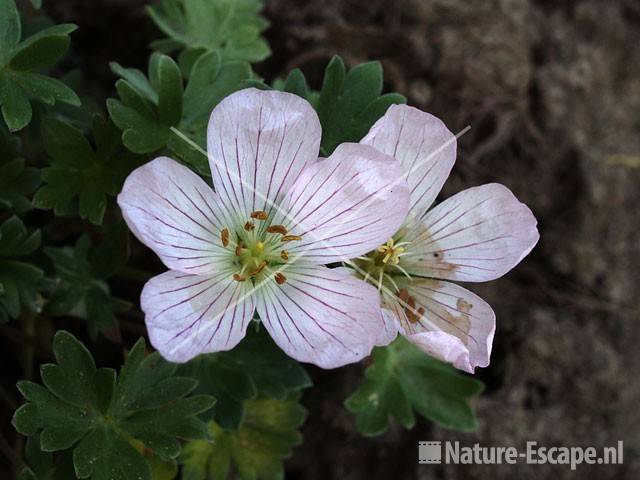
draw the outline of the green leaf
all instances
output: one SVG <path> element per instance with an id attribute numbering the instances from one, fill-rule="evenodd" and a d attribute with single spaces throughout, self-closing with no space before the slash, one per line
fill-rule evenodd
<path id="1" fill-rule="evenodd" d="M 58 63 L 65 55 L 70 45 L 70 41 L 69 34 L 76 30 L 77 26 L 70 24 L 60 24 L 45 29 L 38 32 L 20 43 L 15 47 L 8 65 L 11 70 L 24 71 L 30 71 L 46 69 Z"/>
<path id="2" fill-rule="evenodd" d="M 50 247 L 44 249 L 45 254 L 52 260 L 57 277 L 56 283 L 52 291 L 47 305 L 47 309 L 51 315 L 58 316 L 69 315 L 86 320 L 90 335 L 94 338 L 101 332 L 105 332 L 117 327 L 116 314 L 129 310 L 130 304 L 122 300 L 112 297 L 108 285 L 89 261 L 89 256 L 95 257 L 95 253 L 90 255 L 91 244 L 87 235 L 81 237 L 73 247 L 54 248 Z"/>
<path id="3" fill-rule="evenodd" d="M 54 460 L 52 453 L 42 451 L 40 447 L 40 439 L 39 435 L 28 437 L 25 446 L 25 455 L 27 466 L 18 476 L 18 480 L 68 480 L 75 477 L 73 466 L 70 455 L 63 455 Z"/>
<path id="4" fill-rule="evenodd" d="M 188 396 L 195 386 L 193 380 L 174 377 L 175 366 L 166 362 L 156 353 L 144 358 L 145 342 L 141 339 L 133 347 L 117 379 L 113 370 L 96 367 L 90 353 L 77 339 L 67 332 L 61 330 L 55 335 L 53 348 L 57 363 L 42 366 L 41 373 L 45 386 L 27 381 L 19 382 L 18 388 L 27 401 L 14 413 L 13 424 L 17 431 L 25 435 L 40 435 L 40 447 L 45 453 L 73 449 L 73 462 L 77 478 L 99 480 L 152 480 L 150 464 L 136 447 L 141 443 L 165 462 L 179 457 L 180 449 L 179 440 L 193 440 L 207 437 L 206 425 L 198 419 L 198 415 L 210 408 L 213 402 L 211 396 Z"/>
<path id="5" fill-rule="evenodd" d="M 116 83 L 119 99 L 108 99 L 107 107 L 113 121 L 122 131 L 122 141 L 129 150 L 136 153 L 152 153 L 167 147 L 180 159 L 193 166 L 199 173 L 210 175 L 207 156 L 203 154 L 208 119 L 212 110 L 224 97 L 243 86 L 243 82 L 253 74 L 247 62 L 222 62 L 219 52 L 213 51 L 200 56 L 193 65 L 189 81 L 184 90 L 178 68 L 171 58 L 157 53 L 150 58 L 147 78 L 138 70 L 126 69 L 117 64 L 112 64 L 112 70 L 122 78 Z M 171 130 L 176 128 L 180 135 Z"/>
<path id="6" fill-rule="evenodd" d="M 13 216 L 0 225 L 0 323 L 4 323 L 10 318 L 17 318 L 20 313 L 20 305 L 25 305 L 32 310 L 36 310 L 36 297 L 39 283 L 43 275 L 42 271 L 33 265 L 24 261 L 23 258 L 33 253 L 40 246 L 41 236 L 38 230 L 29 233 L 19 217 Z"/>
<path id="7" fill-rule="evenodd" d="M 67 52 L 70 42 L 69 36 L 77 27 L 71 24 L 56 25 L 42 30 L 19 42 L 21 33 L 19 17 L 13 0 L 0 0 L 0 105 L 4 121 L 10 131 L 19 131 L 30 123 L 32 116 L 31 99 L 40 100 L 51 105 L 60 102 L 76 105 L 81 105 L 78 96 L 68 87 L 61 82 L 36 72 L 56 65 Z"/>
<path id="8" fill-rule="evenodd" d="M 224 61 L 236 60 L 250 62 L 258 62 L 267 58 L 271 52 L 268 45 L 260 34 L 268 27 L 268 23 L 260 14 L 264 4 L 259 0 L 163 0 L 158 6 L 147 6 L 147 11 L 160 30 L 170 38 L 151 45 L 158 50 L 167 53 L 178 48 L 201 54 L 212 51 L 218 51 Z M 188 60 L 184 59 L 181 65 L 185 64 L 187 76 L 191 66 L 195 60 L 194 55 L 190 53 Z"/>
<path id="9" fill-rule="evenodd" d="M 178 374 L 195 378 L 199 384 L 197 392 L 213 395 L 217 400 L 214 412 L 214 420 L 224 429 L 237 429 L 241 423 L 244 416 L 244 404 L 247 400 L 254 399 L 259 393 L 283 400 L 292 392 L 311 386 L 311 380 L 302 366 L 282 352 L 264 331 L 257 332 L 253 329 L 249 329 L 245 338 L 240 344 L 231 351 L 202 355 L 178 368 Z"/>
<path id="10" fill-rule="evenodd" d="M 42 130 L 44 146 L 50 157 L 51 166 L 44 169 L 41 173 L 45 184 L 35 194 L 33 202 L 36 207 L 46 209 L 53 208 L 56 215 L 63 215 L 78 211 L 79 215 L 95 224 L 101 224 L 107 205 L 108 197 L 116 195 L 120 190 L 127 175 L 144 160 L 122 149 L 118 131 L 112 123 L 96 115 L 94 122 L 94 131 L 95 149 L 79 130 L 64 122 L 54 119 L 48 119 L 44 124 Z"/>
<path id="11" fill-rule="evenodd" d="M 213 422 L 209 426 L 213 442 L 201 441 L 193 441 L 186 444 L 180 461 L 184 464 L 184 478 L 191 480 L 225 480 L 233 470 L 242 479 L 261 480 L 280 479 L 283 475 L 283 460 L 289 457 L 292 447 L 301 443 L 302 437 L 298 429 L 304 422 L 307 413 L 295 398 L 282 400 L 269 398 L 260 398 L 247 402 L 247 412 L 244 424 L 236 431 L 226 431 Z"/>
<path id="12" fill-rule="evenodd" d="M 180 70 L 175 62 L 169 56 L 161 55 L 159 62 L 159 76 L 158 95 L 159 99 L 158 106 L 159 120 L 164 124 L 169 125 L 173 125 L 178 123 L 182 117 L 183 89 L 182 78 Z"/>
<path id="13" fill-rule="evenodd" d="M 383 76 L 382 68 L 379 62 L 364 63 L 353 68 L 347 73 L 345 65 L 340 57 L 335 56 L 326 68 L 323 82 L 317 104 L 317 110 L 323 130 L 323 136 L 321 145 L 324 155 L 330 155 L 339 144 L 345 142 L 357 142 L 362 138 L 377 119 L 384 114 L 387 108 L 392 104 L 405 103 L 406 99 L 398 94 L 381 95 Z"/>
<path id="14" fill-rule="evenodd" d="M 0 71 L 0 104 L 4 121 L 11 132 L 20 130 L 30 123 L 32 116 L 32 108 L 26 93 L 18 84 L 13 81 L 7 73 Z"/>
<path id="15" fill-rule="evenodd" d="M 0 62 L 3 66 L 9 57 L 13 49 L 19 42 L 21 35 L 21 27 L 20 18 L 14 0 L 0 0 Z"/>
<path id="16" fill-rule="evenodd" d="M 0 207 L 8 208 L 19 214 L 28 211 L 31 207 L 31 203 L 28 197 L 40 184 L 40 173 L 38 169 L 25 167 L 25 163 L 23 159 L 16 159 L 0 164 Z M 4 162 L 1 157 L 0 162 Z"/>
<path id="17" fill-rule="evenodd" d="M 366 381 L 344 402 L 348 409 L 356 415 L 356 424 L 359 431 L 368 436 L 378 435 L 387 430 L 389 421 L 392 417 L 405 428 L 410 428 L 415 424 L 414 411 L 444 427 L 456 430 L 471 431 L 476 427 L 475 415 L 469 403 L 471 398 L 481 393 L 483 386 L 481 382 L 463 374 L 451 367 L 428 356 L 402 337 L 386 348 L 375 348 L 373 355 L 373 364 L 366 370 Z"/>

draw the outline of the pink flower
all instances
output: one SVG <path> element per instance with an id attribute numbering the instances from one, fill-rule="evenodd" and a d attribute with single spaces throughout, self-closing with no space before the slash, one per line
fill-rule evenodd
<path id="1" fill-rule="evenodd" d="M 456 138 L 439 119 L 414 108 L 402 105 L 390 107 L 386 114 L 373 126 L 361 143 L 372 146 L 400 161 L 411 192 L 411 204 L 407 220 L 397 233 L 383 245 L 351 264 L 359 276 L 376 285 L 381 292 L 385 326 L 378 340 L 379 346 L 389 343 L 399 332 L 427 353 L 470 373 L 478 366 L 488 366 L 495 327 L 495 316 L 490 306 L 475 294 L 449 281 L 478 282 L 493 280 L 507 273 L 527 255 L 538 241 L 537 221 L 528 207 L 517 200 L 510 190 L 500 184 L 489 184 L 464 190 L 429 210 L 452 168 L 456 157 Z"/>
<path id="2" fill-rule="evenodd" d="M 148 281 L 142 293 L 141 302 L 151 342 L 167 360 L 183 363 L 201 353 L 230 350 L 242 339 L 255 311 L 277 344 L 292 357 L 329 369 L 359 360 L 370 353 L 383 322 L 376 289 L 339 269 L 330 269 L 321 265 L 360 256 L 392 236 L 404 220 L 409 206 L 409 189 L 395 160 L 367 145 L 343 144 L 326 160 L 317 161 L 322 130 L 316 113 L 306 101 L 292 94 L 247 89 L 228 96 L 213 110 L 208 127 L 208 154 L 215 192 L 196 173 L 168 158 L 158 158 L 132 172 L 117 199 L 132 233 L 159 256 L 170 270 Z"/>

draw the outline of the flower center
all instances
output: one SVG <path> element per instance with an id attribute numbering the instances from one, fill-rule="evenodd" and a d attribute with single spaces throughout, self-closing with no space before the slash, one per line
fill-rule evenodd
<path id="1" fill-rule="evenodd" d="M 376 249 L 363 256 L 359 257 L 353 262 L 353 266 L 359 276 L 365 281 L 370 283 L 375 286 L 380 290 L 384 287 L 397 294 L 400 290 L 397 280 L 401 275 L 410 279 L 412 278 L 402 265 L 402 257 L 408 254 L 411 246 L 411 242 L 403 241 L 404 232 L 402 230 L 392 238 Z"/>
<path id="2" fill-rule="evenodd" d="M 233 276 L 234 281 L 243 282 L 249 280 L 255 283 L 271 276 L 280 285 L 286 283 L 286 278 L 283 273 L 279 271 L 289 260 L 289 254 L 285 247 L 288 242 L 299 241 L 303 237 L 296 235 L 291 235 L 283 225 L 270 225 L 266 211 L 255 211 L 250 214 L 250 218 L 244 224 L 234 230 L 223 228 L 220 235 L 222 246 L 232 254 L 232 263 L 237 268 Z"/>

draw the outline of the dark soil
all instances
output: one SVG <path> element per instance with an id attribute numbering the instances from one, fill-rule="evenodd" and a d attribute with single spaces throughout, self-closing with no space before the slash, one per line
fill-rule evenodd
<path id="1" fill-rule="evenodd" d="M 273 24 L 267 34 L 275 55 L 256 69 L 269 80 L 300 66 L 314 87 L 318 87 L 325 63 L 337 52 L 350 64 L 380 58 L 385 68 L 387 88 L 407 95 L 410 103 L 439 116 L 455 132 L 470 124 L 473 129 L 459 140 L 459 159 L 442 197 L 487 181 L 503 183 L 532 208 L 540 222 L 541 242 L 517 269 L 498 281 L 469 287 L 492 303 L 499 319 L 491 366 L 478 374 L 488 387 L 477 403 L 479 429 L 470 435 L 446 431 L 423 420 L 410 432 L 395 426 L 381 438 L 362 438 L 341 403 L 362 377 L 362 365 L 329 372 L 312 370 L 316 386 L 303 397 L 310 414 L 304 430 L 305 442 L 287 463 L 287 477 L 304 479 L 549 478 L 640 479 L 640 348 L 640 305 L 637 298 L 640 275 L 640 46 L 640 2 L 624 1 L 482 0 L 331 0 L 326 1 L 268 0 L 266 13 Z M 82 27 L 74 36 L 74 50 L 67 66 L 83 69 L 88 90 L 105 99 L 115 83 L 106 61 L 116 60 L 125 65 L 144 67 L 150 41 L 159 36 L 137 0 L 44 0 L 46 10 L 58 21 L 73 21 Z M 623 466 L 579 466 L 576 473 L 563 466 L 452 466 L 417 465 L 418 440 L 457 440 L 464 445 L 512 445 L 522 448 L 528 439 L 543 445 L 608 446 L 624 439 L 625 454 Z"/>

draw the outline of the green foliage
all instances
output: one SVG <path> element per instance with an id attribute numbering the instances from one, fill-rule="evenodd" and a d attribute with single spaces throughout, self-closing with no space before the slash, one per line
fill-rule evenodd
<path id="1" fill-rule="evenodd" d="M 245 402 L 256 398 L 259 393 L 278 399 L 284 399 L 293 391 L 311 386 L 311 380 L 302 366 L 282 352 L 265 332 L 249 329 L 247 337 L 232 351 L 201 355 L 178 369 L 179 374 L 192 377 L 198 380 L 199 384 L 197 392 L 213 395 L 217 400 L 214 410 L 214 418 L 218 425 L 226 429 L 237 429 L 242 422 L 245 412 Z"/>
<path id="2" fill-rule="evenodd" d="M 64 455 L 56 462 L 54 461 L 53 454 L 49 452 L 45 452 L 40 449 L 40 439 L 38 435 L 27 438 L 25 449 L 25 454 L 27 465 L 18 475 L 17 480 L 67 480 L 75 478 L 71 455 Z"/>
<path id="3" fill-rule="evenodd" d="M 13 216 L 0 225 L 0 323 L 4 323 L 10 318 L 17 318 L 21 310 L 21 303 L 33 311 L 37 310 L 36 299 L 39 284 L 43 274 L 42 270 L 22 259 L 32 253 L 40 247 L 41 237 L 39 229 L 29 233 L 26 227 L 18 217 Z"/>
<path id="4" fill-rule="evenodd" d="M 44 146 L 50 158 L 51 166 L 44 169 L 42 175 L 45 185 L 39 189 L 34 198 L 34 206 L 41 208 L 53 208 L 56 215 L 66 215 L 78 211 L 81 218 L 90 220 L 93 224 L 101 224 L 107 207 L 107 198 L 119 192 L 128 173 L 141 164 L 143 159 L 125 150 L 122 146 L 118 129 L 109 121 L 96 115 L 93 124 L 93 137 L 95 148 L 79 130 L 64 122 L 54 119 L 49 119 L 43 124 L 42 133 Z"/>
<path id="5" fill-rule="evenodd" d="M 237 60 L 251 62 L 258 62 L 267 58 L 271 53 L 268 44 L 260 35 L 268 26 L 268 22 L 259 14 L 263 6 L 261 0 L 163 0 L 156 6 L 148 6 L 147 11 L 160 30 L 170 38 L 153 42 L 152 47 L 167 54 L 178 49 L 183 49 L 180 58 L 180 65 L 188 76 L 192 63 L 202 54 L 213 51 L 218 51 L 224 61 Z"/>
<path id="6" fill-rule="evenodd" d="M 194 166 L 201 173 L 208 173 L 207 157 L 171 130 L 173 128 L 190 138 L 203 149 L 205 145 L 206 125 L 211 111 L 220 100 L 240 87 L 242 81 L 252 76 L 250 66 L 245 62 L 222 62 L 220 54 L 215 50 L 199 57 L 193 66 L 188 84 L 184 90 L 178 66 L 169 56 L 154 53 L 149 61 L 148 78 L 140 71 L 135 69 L 126 69 L 114 62 L 111 69 L 122 79 L 115 83 L 120 100 L 108 99 L 107 106 L 114 123 L 122 130 L 122 141 L 129 150 L 136 153 L 147 153 L 156 152 L 166 147 L 175 155 Z"/>
<path id="7" fill-rule="evenodd" d="M 18 214 L 26 213 L 31 207 L 31 203 L 28 197 L 40 185 L 40 172 L 37 168 L 26 167 L 24 159 L 17 159 L 6 161 L 0 157 L 0 190 L 0 208 L 4 208 L 11 209 Z"/>
<path id="8" fill-rule="evenodd" d="M 406 428 L 412 428 L 415 422 L 413 411 L 447 428 L 465 431 L 475 430 L 475 415 L 469 403 L 470 398 L 479 395 L 484 387 L 482 383 L 428 356 L 401 337 L 387 348 L 376 348 L 373 354 L 373 364 L 366 370 L 366 380 L 345 402 L 348 409 L 356 415 L 356 424 L 359 431 L 368 437 L 385 432 L 391 417 Z"/>
<path id="9" fill-rule="evenodd" d="M 381 94 L 383 86 L 383 72 L 381 64 L 377 61 L 360 64 L 347 71 L 343 61 L 339 56 L 334 56 L 325 69 L 321 90 L 317 92 L 310 89 L 303 73 L 298 69 L 292 70 L 285 81 L 276 80 L 271 87 L 257 80 L 250 79 L 244 85 L 264 89 L 272 88 L 299 95 L 311 103 L 317 111 L 322 127 L 321 153 L 325 156 L 329 156 L 339 144 L 345 142 L 358 142 L 364 137 L 374 123 L 381 117 L 391 105 L 406 103 L 406 98 L 398 93 Z"/>
<path id="10" fill-rule="evenodd" d="M 0 93 L 0 104 L 4 120 L 10 131 L 19 131 L 30 123 L 33 114 L 30 100 L 37 99 L 49 105 L 59 102 L 80 105 L 79 97 L 62 82 L 40 73 L 58 63 L 65 54 L 70 44 L 69 36 L 77 27 L 71 24 L 56 25 L 42 30 L 21 41 L 21 23 L 14 0 L 0 0 Z"/>
<path id="11" fill-rule="evenodd" d="M 226 431 L 213 422 L 209 423 L 212 442 L 202 441 L 189 442 L 184 449 L 180 460 L 184 465 L 184 480 L 225 480 L 234 470 L 242 480 L 263 480 L 280 479 L 283 475 L 282 461 L 290 455 L 292 447 L 301 443 L 302 437 L 298 430 L 305 420 L 306 414 L 305 409 L 294 398 L 281 400 L 268 398 L 260 398 L 246 402 L 246 420 L 237 431 Z"/>
<path id="12" fill-rule="evenodd" d="M 117 328 L 116 314 L 126 311 L 131 307 L 129 303 L 111 296 L 109 286 L 106 281 L 110 272 L 105 270 L 107 264 L 115 264 L 119 263 L 114 255 L 105 255 L 105 251 L 109 248 L 108 243 L 115 241 L 114 236 L 107 237 L 107 244 L 91 250 L 91 244 L 88 236 L 84 235 L 79 239 L 74 247 L 68 247 L 56 248 L 48 247 L 43 250 L 52 261 L 56 272 L 56 283 L 51 293 L 47 307 L 47 312 L 54 316 L 69 315 L 84 319 L 87 323 L 87 327 L 92 338 L 97 337 L 98 333 Z M 118 250 L 126 252 L 126 235 L 123 241 L 117 242 Z M 100 257 L 104 260 L 103 264 L 89 260 Z"/>
<path id="13" fill-rule="evenodd" d="M 326 68 L 323 82 L 318 99 L 317 109 L 323 131 L 322 148 L 327 156 L 342 142 L 357 142 L 366 134 L 375 121 L 385 113 L 389 106 L 406 102 L 405 96 L 395 93 L 381 95 L 383 84 L 383 73 L 381 64 L 377 61 L 360 64 L 347 71 L 341 57 L 335 56 Z"/>
<path id="14" fill-rule="evenodd" d="M 30 436 L 40 433 L 40 449 L 45 452 L 63 451 L 73 448 L 73 462 L 77 478 L 99 480 L 151 480 L 151 471 L 148 463 L 131 441 L 138 441 L 164 461 L 177 458 L 180 453 L 180 439 L 199 439 L 208 437 L 206 425 L 196 416 L 212 407 L 213 399 L 205 395 L 187 396 L 197 385 L 192 379 L 173 376 L 177 365 L 166 362 L 156 353 L 145 357 L 145 342 L 141 339 L 133 347 L 117 378 L 114 370 L 107 368 L 97 368 L 90 353 L 75 337 L 64 331 L 59 331 L 54 338 L 54 351 L 57 364 L 47 364 L 40 367 L 44 386 L 28 381 L 19 381 L 18 388 L 27 401 L 14 413 L 13 424 L 19 433 Z"/>

